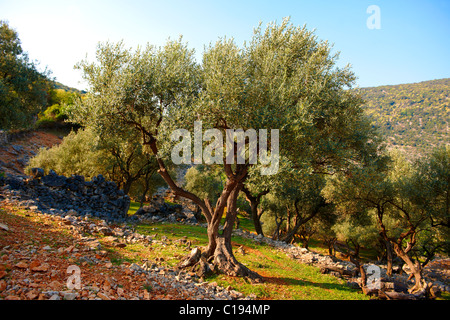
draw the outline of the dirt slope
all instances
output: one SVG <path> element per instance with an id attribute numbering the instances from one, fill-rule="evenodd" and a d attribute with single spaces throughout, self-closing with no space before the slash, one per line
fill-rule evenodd
<path id="1" fill-rule="evenodd" d="M 15 140 L 4 146 L 0 146 L 0 171 L 14 175 L 24 175 L 24 169 L 28 163 L 28 160 L 32 157 L 37 154 L 40 148 L 49 148 L 62 142 L 62 137 L 48 132 L 40 131 L 34 131 L 24 135 L 24 136 Z"/>

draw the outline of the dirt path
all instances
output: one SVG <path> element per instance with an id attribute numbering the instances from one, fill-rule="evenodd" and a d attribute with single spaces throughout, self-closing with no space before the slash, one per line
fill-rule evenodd
<path id="1" fill-rule="evenodd" d="M 45 218 L 34 213 L 3 206 L 0 212 L 0 222 L 7 228 L 0 229 L 0 299 L 13 300 L 79 299 L 83 298 L 90 299 L 115 300 L 120 298 L 129 299 L 150 299 L 165 298 L 175 292 L 154 291 L 150 294 L 145 288 L 146 279 L 144 275 L 135 273 L 129 269 L 130 263 L 125 263 L 119 266 L 113 264 L 110 259 L 110 253 L 103 250 L 94 250 L 90 247 L 82 244 L 81 238 L 71 233 L 70 226 L 60 222 Z M 80 279 L 81 290 L 70 291 L 70 283 L 76 285 L 75 279 L 76 271 L 69 273 L 69 266 L 81 268 Z"/>
<path id="2" fill-rule="evenodd" d="M 3 201 L 0 205 L 0 299 L 11 300 L 128 300 L 215 299 L 219 296 L 229 297 L 216 290 L 206 289 L 196 283 L 187 281 L 187 274 L 169 275 L 170 270 L 158 265 L 159 271 L 143 272 L 142 267 L 127 261 L 112 244 L 106 245 L 108 237 L 98 237 L 88 231 L 82 232 L 64 217 L 44 215 L 30 210 L 19 209 Z M 97 230 L 103 226 L 101 220 L 89 220 L 85 222 Z M 79 287 L 75 287 L 78 279 Z"/>

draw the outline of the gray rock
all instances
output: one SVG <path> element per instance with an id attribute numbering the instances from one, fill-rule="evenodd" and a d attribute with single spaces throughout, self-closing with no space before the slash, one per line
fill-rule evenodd
<path id="1" fill-rule="evenodd" d="M 110 236 L 114 235 L 113 231 L 109 228 L 107 227 L 103 227 L 98 230 L 99 232 L 100 233 L 106 236 Z"/>
<path id="2" fill-rule="evenodd" d="M 23 147 L 19 145 L 12 145 L 11 147 L 17 152 L 23 152 Z"/>
<path id="3" fill-rule="evenodd" d="M 50 187 L 54 187 L 59 188 L 63 187 L 66 183 L 66 178 L 67 177 L 50 174 L 46 176 L 44 176 L 41 178 L 44 185 Z"/>
<path id="4" fill-rule="evenodd" d="M 350 288 L 353 289 L 359 289 L 360 287 L 360 286 L 357 282 L 351 281 L 347 281 L 346 285 Z"/>
<path id="5" fill-rule="evenodd" d="M 51 300 L 61 300 L 60 296 L 58 295 L 60 294 L 54 294 L 48 299 Z"/>
<path id="6" fill-rule="evenodd" d="M 67 293 L 64 293 L 63 299 L 66 300 L 75 300 L 78 295 L 78 293 L 69 292 L 65 292 Z"/>
<path id="7" fill-rule="evenodd" d="M 129 269 L 130 269 L 136 272 L 143 271 L 142 267 L 138 265 L 135 263 L 134 263 L 130 265 Z"/>
<path id="8" fill-rule="evenodd" d="M 9 231 L 10 231 L 9 227 L 5 224 L 1 223 L 0 224 L 0 230 Z"/>
<path id="9" fill-rule="evenodd" d="M 76 211 L 72 209 L 71 209 L 67 211 L 67 215 L 70 216 L 76 216 L 78 215 L 77 211 Z"/>
<path id="10" fill-rule="evenodd" d="M 36 179 L 36 178 L 40 178 L 44 176 L 45 174 L 43 169 L 41 168 L 31 168 L 31 173 L 32 177 Z"/>

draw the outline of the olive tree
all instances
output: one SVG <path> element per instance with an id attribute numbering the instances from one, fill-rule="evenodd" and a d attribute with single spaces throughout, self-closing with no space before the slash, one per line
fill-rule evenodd
<path id="1" fill-rule="evenodd" d="M 289 179 L 287 174 L 285 173 L 280 179 L 283 183 L 280 187 L 273 187 L 269 197 L 266 197 L 262 203 L 261 210 L 266 211 L 276 220 L 278 219 L 284 221 L 284 230 L 277 230 L 275 233 L 279 239 L 288 243 L 293 241 L 295 235 L 299 235 L 300 231 L 304 231 L 307 223 L 313 220 L 329 206 L 321 195 L 321 191 L 325 182 L 321 175 L 314 174 L 302 175 L 297 174 L 291 175 Z"/>
<path id="2" fill-rule="evenodd" d="M 223 38 L 205 48 L 201 65 L 195 62 L 193 53 L 181 39 L 169 42 L 159 49 L 149 45 L 143 49 L 125 49 L 123 43 L 98 45 L 96 62 L 83 61 L 78 64 L 91 88 L 83 101 L 79 101 L 71 112 L 72 120 L 94 128 L 101 136 L 124 126 L 135 129 L 141 136 L 141 144 L 156 157 L 160 174 L 176 196 L 190 199 L 199 206 L 207 222 L 208 245 L 202 255 L 224 273 L 262 279 L 258 274 L 239 263 L 233 255 L 231 243 L 232 230 L 237 213 L 236 200 L 248 177 L 256 181 L 269 169 L 278 168 L 278 156 L 285 169 L 299 170 L 307 166 L 309 171 L 321 172 L 337 170 L 347 163 L 365 155 L 359 151 L 372 142 L 366 133 L 369 127 L 363 118 L 362 101 L 357 92 L 350 90 L 356 79 L 349 67 L 339 68 L 335 66 L 337 55 L 331 54 L 331 46 L 325 41 L 320 41 L 304 27 L 295 27 L 286 18 L 280 25 L 270 23 L 265 30 L 260 26 L 255 29 L 252 39 L 241 48 L 233 39 Z M 201 131 L 193 131 L 194 141 L 199 135 L 202 142 L 199 149 L 194 143 L 194 163 L 200 159 L 197 155 L 203 146 L 222 169 L 226 179 L 220 194 L 214 204 L 207 198 L 203 199 L 177 184 L 166 167 L 173 159 L 173 148 L 183 142 L 174 143 L 172 135 L 175 129 L 183 129 L 182 134 L 174 136 L 192 142 L 192 131 L 200 123 Z M 227 137 L 229 130 L 240 130 L 246 134 L 260 133 L 256 159 L 252 157 L 252 139 L 247 138 L 239 148 L 239 137 L 225 143 L 219 137 Z M 218 228 L 226 206 L 226 217 L 222 233 Z M 276 184 L 277 174 L 273 169 L 271 182 Z M 182 160 L 189 163 L 191 156 L 183 154 Z M 214 134 L 206 136 L 206 130 L 215 129 Z M 184 144 L 183 152 L 192 149 Z M 208 166 L 212 161 L 204 161 Z"/>
<path id="3" fill-rule="evenodd" d="M 424 211 L 428 217 L 426 226 L 417 239 L 417 244 L 414 249 L 417 256 L 424 256 L 425 260 L 421 264 L 423 268 L 437 253 L 450 255 L 450 147 L 445 145 L 434 149 L 430 153 L 423 156 L 414 163 L 414 171 L 410 181 L 408 192 L 410 201 L 418 208 Z"/>
<path id="4" fill-rule="evenodd" d="M 122 130 L 121 135 L 110 135 L 101 139 L 96 134 L 92 129 L 86 128 L 70 132 L 63 140 L 60 144 L 48 149 L 42 148 L 36 156 L 30 159 L 27 171 L 34 167 L 42 168 L 47 172 L 51 169 L 60 174 L 68 176 L 72 174 L 83 175 L 86 179 L 90 179 L 99 174 L 104 175 L 107 179 L 115 182 L 125 193 L 129 195 L 132 186 L 137 184 L 138 181 L 143 182 L 144 187 L 139 195 L 145 194 L 150 187 L 149 183 L 154 183 L 152 176 L 156 173 L 157 167 L 154 157 L 142 151 L 142 146 L 137 140 L 133 131 L 126 132 Z M 133 188 L 134 191 L 139 188 Z"/>
<path id="5" fill-rule="evenodd" d="M 450 229 L 450 146 L 446 145 L 434 149 L 430 154 L 426 155 L 416 163 L 416 168 L 415 175 L 413 180 L 415 184 L 412 189 L 413 195 L 413 201 L 418 205 L 424 207 L 430 215 L 431 225 L 436 228 L 442 233 L 448 233 Z"/>
<path id="6" fill-rule="evenodd" d="M 333 226 L 332 228 L 336 235 L 338 240 L 346 243 L 348 252 L 347 253 L 351 260 L 352 261 L 358 261 L 357 263 L 359 266 L 360 252 L 361 247 L 372 248 L 376 247 L 378 241 L 379 235 L 377 228 L 376 222 L 373 216 L 369 214 L 362 214 L 356 217 L 343 214 Z"/>

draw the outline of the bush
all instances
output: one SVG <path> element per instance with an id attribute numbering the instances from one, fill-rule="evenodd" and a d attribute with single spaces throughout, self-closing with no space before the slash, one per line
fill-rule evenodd
<path id="1" fill-rule="evenodd" d="M 36 128 L 41 129 L 47 129 L 54 128 L 58 125 L 57 124 L 55 120 L 51 118 L 44 117 L 37 120 L 37 121 L 35 125 Z"/>
<path id="2" fill-rule="evenodd" d="M 34 167 L 42 168 L 47 173 L 51 169 L 61 175 L 68 176 L 72 174 L 82 175 L 88 180 L 101 173 L 107 180 L 114 181 L 127 195 L 131 190 L 141 196 L 151 191 L 156 183 L 152 177 L 158 167 L 153 157 L 149 157 L 143 153 L 141 148 L 136 147 L 135 137 L 129 137 L 129 140 L 120 140 L 124 137 L 115 137 L 109 136 L 107 141 L 100 139 L 94 131 L 89 129 L 79 129 L 77 132 L 73 131 L 66 136 L 60 144 L 49 149 L 41 149 L 37 155 L 30 159 L 27 172 Z"/>
<path id="3" fill-rule="evenodd" d="M 59 174 L 69 176 L 73 174 L 85 175 L 87 179 L 102 173 L 103 169 L 98 163 L 99 152 L 95 150 L 96 138 L 94 134 L 90 131 L 79 131 L 79 133 L 72 132 L 64 138 L 62 143 L 49 149 L 42 148 L 36 156 L 30 159 L 28 169 L 35 167 L 39 167 L 44 169 L 47 174 L 50 169 L 54 170 Z"/>
<path id="4" fill-rule="evenodd" d="M 62 128 L 71 125 L 65 122 L 65 120 L 68 119 L 66 112 L 66 105 L 62 104 L 53 104 L 44 111 L 39 113 L 37 122 L 35 123 L 36 128 L 46 129 L 57 128 Z"/>
<path id="5" fill-rule="evenodd" d="M 47 108 L 44 112 L 44 117 L 51 118 L 52 118 L 57 121 L 61 122 L 67 119 L 66 108 L 67 108 L 65 104 L 53 104 L 53 105 Z"/>

